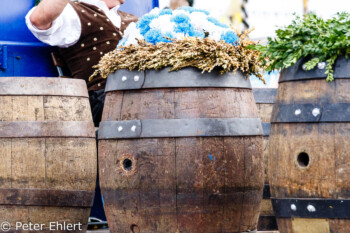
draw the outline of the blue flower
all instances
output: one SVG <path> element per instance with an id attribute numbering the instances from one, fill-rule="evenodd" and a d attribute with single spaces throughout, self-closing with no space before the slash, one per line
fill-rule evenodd
<path id="1" fill-rule="evenodd" d="M 215 18 L 211 17 L 207 17 L 207 20 L 215 25 L 219 27 L 225 28 L 229 28 L 229 26 L 221 22 Z"/>
<path id="2" fill-rule="evenodd" d="M 163 42 L 167 43 L 172 42 L 172 41 L 164 37 L 167 37 L 171 39 L 175 38 L 174 37 L 173 33 L 169 32 L 166 33 L 161 35 L 162 36 L 161 41 L 162 42 Z"/>
<path id="3" fill-rule="evenodd" d="M 172 13 L 173 13 L 171 9 L 162 9 L 159 14 L 160 16 L 163 15 L 167 15 L 165 14 L 172 15 Z"/>
<path id="4" fill-rule="evenodd" d="M 205 34 L 204 31 L 192 30 L 189 32 L 189 36 L 194 37 L 201 38 L 205 38 Z"/>
<path id="5" fill-rule="evenodd" d="M 190 13 L 196 12 L 200 12 L 205 14 L 208 15 L 210 14 L 209 11 L 199 9 L 191 8 L 193 7 L 183 6 L 185 7 L 181 7 L 180 10 L 182 10 L 186 11 Z"/>
<path id="6" fill-rule="evenodd" d="M 168 32 L 164 34 L 158 29 L 152 29 L 148 31 L 145 36 L 145 40 L 150 43 L 154 44 L 154 45 L 160 42 L 165 42 L 167 43 L 172 41 L 164 37 L 174 38 L 173 34 L 170 32 Z"/>
<path id="7" fill-rule="evenodd" d="M 158 29 L 152 29 L 148 31 L 145 35 L 145 37 L 144 35 L 146 41 L 150 43 L 155 44 L 161 39 L 161 31 Z"/>
<path id="8" fill-rule="evenodd" d="M 178 24 L 184 23 L 189 24 L 190 20 L 190 18 L 185 14 L 179 14 L 175 16 L 172 16 L 171 18 L 171 22 L 174 22 Z"/>
<path id="9" fill-rule="evenodd" d="M 231 31 L 227 31 L 227 32 L 222 34 L 221 36 L 221 40 L 223 40 L 227 43 L 233 44 L 236 45 L 239 43 L 239 38 L 234 31 L 230 30 Z"/>
<path id="10" fill-rule="evenodd" d="M 149 25 L 150 23 L 153 19 L 158 18 L 158 15 L 152 14 L 147 14 L 141 18 L 136 24 L 136 26 L 139 30 L 140 28 L 140 33 L 144 36 L 150 29 Z"/>
<path id="11" fill-rule="evenodd" d="M 190 34 L 191 31 L 193 31 L 193 26 L 191 24 L 183 23 L 179 23 L 181 24 L 176 24 L 175 28 L 174 29 L 175 32 L 177 33 L 181 33 Z"/>

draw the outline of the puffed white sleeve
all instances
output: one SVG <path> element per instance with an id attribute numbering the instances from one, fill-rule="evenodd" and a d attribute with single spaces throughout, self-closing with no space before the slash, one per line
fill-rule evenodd
<path id="1" fill-rule="evenodd" d="M 29 11 L 25 18 L 28 29 L 32 32 L 35 37 L 44 43 L 48 44 L 52 46 L 56 46 L 64 48 L 74 45 L 79 39 L 81 34 L 81 24 L 80 19 L 77 13 L 72 6 L 68 4 L 58 18 L 54 21 L 49 29 L 45 30 L 41 30 L 37 28 L 32 24 L 30 20 L 30 16 L 35 8 L 35 7 Z"/>

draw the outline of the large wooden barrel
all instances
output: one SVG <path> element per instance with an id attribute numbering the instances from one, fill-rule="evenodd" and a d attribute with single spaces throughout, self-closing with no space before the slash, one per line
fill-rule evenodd
<path id="1" fill-rule="evenodd" d="M 105 203 L 105 210 L 111 232 L 189 232 L 193 233 L 242 232 L 256 231 L 263 186 L 262 130 L 249 79 L 244 78 L 241 73 L 220 75 L 215 72 L 203 74 L 193 68 L 187 68 L 170 74 L 166 68 L 160 71 L 133 72 L 120 70 L 108 77 L 106 89 L 107 95 L 99 135 L 99 165 L 101 188 Z"/>
<path id="2" fill-rule="evenodd" d="M 26 232 L 30 229 L 34 232 L 85 232 L 94 195 L 97 167 L 96 143 L 94 130 L 86 85 L 83 80 L 50 78 L 6 77 L 0 79 L 0 154 L 1 158 L 0 169 L 0 215 L 1 231 L 5 231 L 11 226 L 8 232 Z M 30 228 L 30 224 L 41 224 L 34 229 L 34 225 Z"/>
<path id="3" fill-rule="evenodd" d="M 272 205 L 270 198 L 270 190 L 268 178 L 268 169 L 269 147 L 270 121 L 274 104 L 275 102 L 277 92 L 277 88 L 255 88 L 253 90 L 254 98 L 256 102 L 258 110 L 259 117 L 261 118 L 264 136 L 263 139 L 264 168 L 265 173 L 264 174 L 265 183 L 264 188 L 260 214 L 258 224 L 258 230 L 263 231 L 278 230 L 277 224 Z"/>
<path id="4" fill-rule="evenodd" d="M 316 69 L 309 71 L 304 71 L 302 67 L 306 60 L 301 60 L 294 66 L 283 71 L 280 78 L 276 102 L 273 112 L 270 138 L 269 178 L 274 208 L 280 233 L 346 233 L 350 231 L 350 123 L 350 83 L 349 68 L 350 62 L 342 58 L 336 61 L 334 74 L 335 80 L 331 82 L 325 82 L 325 63 L 320 63 Z"/>

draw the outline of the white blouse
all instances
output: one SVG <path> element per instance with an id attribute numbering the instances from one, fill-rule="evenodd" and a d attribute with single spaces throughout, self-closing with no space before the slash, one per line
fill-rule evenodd
<path id="1" fill-rule="evenodd" d="M 51 27 L 46 30 L 41 30 L 37 28 L 32 24 L 30 20 L 30 16 L 35 8 L 35 7 L 31 9 L 28 13 L 25 18 L 28 29 L 32 32 L 34 36 L 44 43 L 48 44 L 52 46 L 56 46 L 64 48 L 69 47 L 75 44 L 79 40 L 81 33 L 81 24 L 79 16 L 71 5 L 67 4 L 63 11 L 57 19 L 53 22 Z M 121 19 L 117 11 L 119 8 L 119 6 L 109 9 L 104 1 L 98 0 L 81 0 L 78 2 L 83 2 L 88 4 L 93 5 L 103 10 L 106 15 L 116 27 L 120 28 L 121 24 Z"/>

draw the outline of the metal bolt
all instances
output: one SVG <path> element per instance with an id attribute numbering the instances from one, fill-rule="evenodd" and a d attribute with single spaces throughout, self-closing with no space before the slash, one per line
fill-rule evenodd
<path id="1" fill-rule="evenodd" d="M 140 76 L 136 75 L 135 74 L 134 79 L 135 82 L 139 81 L 139 77 Z"/>
<path id="2" fill-rule="evenodd" d="M 125 82 L 127 79 L 127 77 L 125 76 L 122 77 L 122 82 Z"/>
<path id="3" fill-rule="evenodd" d="M 304 64 L 303 63 L 302 68 L 305 72 L 306 70 L 306 65 Z"/>
<path id="4" fill-rule="evenodd" d="M 301 114 L 301 110 L 299 109 L 298 108 L 295 112 L 296 117 L 297 116 Z"/>
<path id="5" fill-rule="evenodd" d="M 318 108 L 314 108 L 312 112 L 313 116 L 316 117 L 320 114 L 320 109 Z"/>
<path id="6" fill-rule="evenodd" d="M 316 208 L 312 205 L 308 205 L 307 208 L 308 211 L 311 212 L 316 212 Z"/>
<path id="7" fill-rule="evenodd" d="M 322 62 L 318 63 L 317 67 L 318 65 L 318 69 L 325 69 L 326 65 L 326 63 L 325 62 Z"/>
<path id="8" fill-rule="evenodd" d="M 291 210 L 296 211 L 297 209 L 296 205 L 294 204 L 291 205 Z"/>
<path id="9" fill-rule="evenodd" d="M 123 129 L 123 127 L 121 126 L 118 127 L 118 132 L 121 132 Z"/>
<path id="10" fill-rule="evenodd" d="M 131 131 L 134 132 L 135 132 L 137 127 L 134 125 L 131 127 Z"/>

